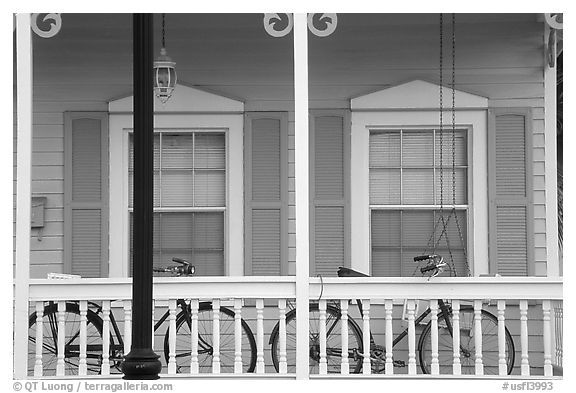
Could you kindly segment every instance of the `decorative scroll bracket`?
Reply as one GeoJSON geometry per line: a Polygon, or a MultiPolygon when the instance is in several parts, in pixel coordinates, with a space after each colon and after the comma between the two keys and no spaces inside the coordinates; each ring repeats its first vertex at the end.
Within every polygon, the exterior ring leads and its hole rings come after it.
{"type": "Polygon", "coordinates": [[[62,26],[62,19],[61,14],[57,13],[52,13],[46,14],[42,20],[43,23],[49,20],[53,20],[51,21],[49,30],[45,30],[41,29],[38,25],[38,20],[41,14],[35,13],[31,15],[31,27],[34,32],[39,36],[43,38],[51,38],[58,34],[62,26]]]}
{"type": "MultiPolygon", "coordinates": [[[[285,17],[281,17],[279,13],[270,13],[264,15],[263,24],[267,33],[273,37],[279,38],[285,36],[291,32],[293,28],[293,14],[281,14],[285,17]],[[283,28],[277,29],[276,26],[285,19],[288,20],[283,28]]],[[[319,37],[326,37],[332,34],[336,30],[337,24],[337,14],[333,13],[322,13],[318,19],[314,18],[316,14],[308,14],[307,21],[310,32],[319,37]],[[314,25],[315,21],[320,21],[324,23],[319,29],[314,25]]]]}
{"type": "Polygon", "coordinates": [[[563,28],[563,13],[544,13],[546,24],[550,27],[548,34],[548,41],[546,49],[546,59],[549,67],[552,68],[554,67],[556,62],[556,58],[558,51],[557,45],[558,40],[561,40],[561,31],[563,28]]]}

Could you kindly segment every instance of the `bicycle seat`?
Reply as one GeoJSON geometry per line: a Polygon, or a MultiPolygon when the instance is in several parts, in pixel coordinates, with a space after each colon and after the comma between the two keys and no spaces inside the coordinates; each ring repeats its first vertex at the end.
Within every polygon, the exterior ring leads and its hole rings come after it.
{"type": "Polygon", "coordinates": [[[370,276],[360,272],[359,272],[349,268],[343,267],[339,267],[337,273],[339,277],[368,277],[370,276]]]}

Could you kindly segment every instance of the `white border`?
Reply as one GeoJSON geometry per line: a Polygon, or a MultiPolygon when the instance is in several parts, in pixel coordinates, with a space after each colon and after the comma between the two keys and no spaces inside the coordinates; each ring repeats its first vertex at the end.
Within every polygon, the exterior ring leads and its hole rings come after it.
{"type": "MultiPolygon", "coordinates": [[[[352,112],[351,147],[351,223],[352,231],[351,254],[352,268],[368,274],[370,270],[370,215],[369,192],[369,131],[374,128],[431,127],[439,128],[439,111],[375,111],[373,112],[352,112]]],[[[457,128],[469,128],[469,139],[471,136],[471,162],[469,162],[469,175],[472,179],[469,191],[469,239],[473,239],[469,247],[469,265],[474,277],[489,273],[488,253],[488,226],[487,137],[487,112],[483,110],[471,110],[456,113],[455,121],[457,128]]]]}

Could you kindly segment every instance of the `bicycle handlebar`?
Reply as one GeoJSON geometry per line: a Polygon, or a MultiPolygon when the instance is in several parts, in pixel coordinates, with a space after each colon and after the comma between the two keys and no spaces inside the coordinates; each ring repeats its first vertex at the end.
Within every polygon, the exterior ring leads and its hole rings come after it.
{"type": "Polygon", "coordinates": [[[195,272],[195,266],[189,264],[189,262],[185,260],[180,258],[175,257],[171,260],[180,264],[183,266],[168,266],[153,268],[154,273],[155,272],[170,273],[177,276],[192,276],[195,272]]]}
{"type": "Polygon", "coordinates": [[[443,257],[438,255],[423,255],[414,257],[414,261],[417,262],[428,260],[428,264],[420,269],[421,273],[424,274],[431,271],[435,272],[430,277],[434,277],[441,273],[446,265],[443,261],[443,257]]]}

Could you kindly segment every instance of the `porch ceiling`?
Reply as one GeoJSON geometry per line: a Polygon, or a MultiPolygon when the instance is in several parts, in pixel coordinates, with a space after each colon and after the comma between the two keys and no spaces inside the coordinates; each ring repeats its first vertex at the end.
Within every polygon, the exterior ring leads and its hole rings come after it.
{"type": "MultiPolygon", "coordinates": [[[[438,81],[438,14],[339,14],[337,31],[326,39],[309,35],[310,95],[311,100],[343,100],[415,78],[438,81]]],[[[278,39],[270,36],[263,29],[263,14],[168,14],[166,37],[168,54],[176,61],[179,82],[196,86],[246,101],[290,101],[293,97],[293,34],[278,39]]],[[[63,14],[62,30],[52,39],[42,39],[34,34],[34,94],[37,102],[103,102],[132,93],[132,59],[131,14],[63,14]]],[[[483,83],[487,80],[497,83],[505,79],[507,83],[529,82],[541,73],[542,61],[536,54],[542,51],[541,25],[534,14],[458,14],[457,19],[457,76],[462,88],[474,91],[474,83],[483,83]]],[[[160,48],[161,22],[158,14],[155,21],[155,48],[160,48]]]]}

